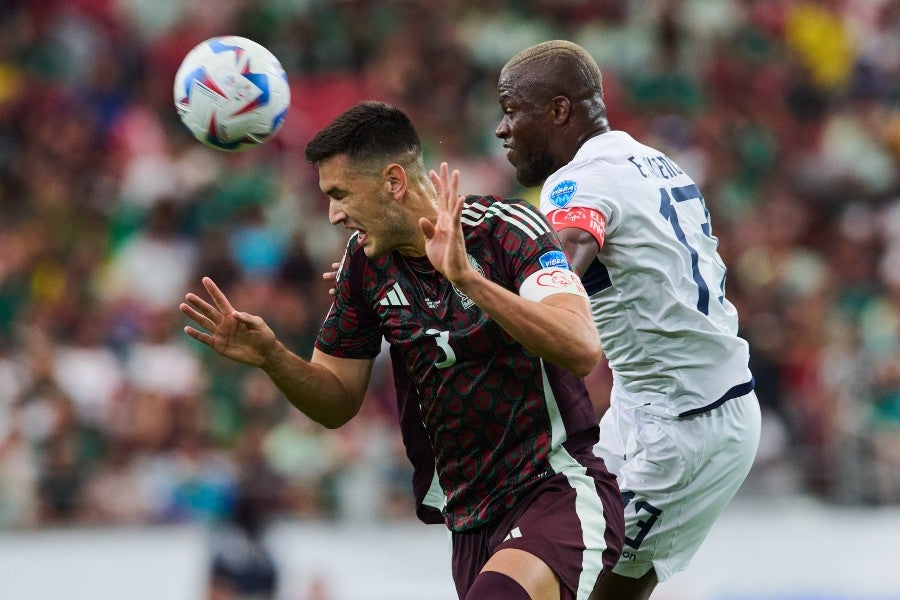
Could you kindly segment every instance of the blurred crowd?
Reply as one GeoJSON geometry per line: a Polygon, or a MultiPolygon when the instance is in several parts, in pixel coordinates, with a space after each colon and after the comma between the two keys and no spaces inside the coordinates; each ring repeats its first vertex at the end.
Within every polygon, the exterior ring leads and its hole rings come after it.
{"type": "MultiPolygon", "coordinates": [[[[744,495],[806,494],[839,503],[900,504],[900,2],[893,0],[216,0],[4,0],[0,5],[0,528],[228,521],[245,509],[258,516],[327,519],[411,519],[410,470],[398,435],[390,370],[381,359],[361,414],[341,430],[326,431],[289,406],[263,374],[214,355],[185,335],[178,303],[207,274],[217,281],[239,309],[263,316],[296,353],[307,357],[331,299],[321,275],[341,255],[347,232],[328,225],[326,201],[302,152],[310,137],[340,111],[363,99],[382,99],[407,110],[421,131],[429,164],[445,160],[461,171],[462,192],[534,197],[535,190],[520,189],[493,133],[501,115],[495,97],[498,69],[516,52],[539,41],[564,37],[586,46],[601,64],[611,125],[663,150],[700,183],[729,273],[727,294],[739,309],[764,412],[763,441],[744,495]],[[234,154],[215,151],[192,139],[178,120],[172,101],[173,77],[182,58],[196,43],[224,33],[246,36],[271,48],[288,72],[293,100],[283,130],[260,149],[234,154]]],[[[599,415],[607,400],[610,374],[603,364],[589,379],[599,415]]]]}

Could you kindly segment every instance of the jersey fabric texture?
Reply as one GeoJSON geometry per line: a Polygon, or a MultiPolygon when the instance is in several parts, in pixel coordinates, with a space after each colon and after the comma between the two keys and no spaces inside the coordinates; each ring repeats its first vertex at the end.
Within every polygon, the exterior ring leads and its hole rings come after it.
{"type": "Polygon", "coordinates": [[[605,222],[605,239],[596,260],[581,278],[591,298],[593,313],[613,375],[615,392],[622,404],[665,417],[678,417],[702,412],[753,390],[747,343],[737,335],[738,317],[734,307],[725,297],[725,266],[720,259],[702,195],[693,180],[661,152],[638,142],[625,132],[611,131],[587,140],[570,163],[550,176],[541,190],[540,207],[558,229],[573,225],[597,233],[581,224],[584,210],[598,211],[605,222]]]}
{"type": "Polygon", "coordinates": [[[625,544],[614,572],[637,579],[653,567],[660,582],[686,567],[718,516],[746,478],[759,445],[760,415],[749,362],[748,343],[738,336],[738,314],[725,295],[725,271],[702,196],[694,181],[660,151],[639,143],[622,131],[611,131],[587,140],[570,163],[549,177],[541,191],[541,209],[559,231],[573,226],[591,233],[601,249],[582,279],[614,378],[610,406],[601,419],[601,436],[595,450],[617,477],[625,507],[625,544]]]}
{"type": "MultiPolygon", "coordinates": [[[[376,259],[369,259],[352,236],[337,274],[334,303],[319,333],[315,347],[328,354],[342,358],[371,359],[379,353],[383,338],[391,346],[395,372],[402,378],[397,390],[404,386],[418,398],[419,426],[410,405],[401,406],[401,421],[408,452],[416,467],[417,496],[431,504],[442,495],[444,520],[452,531],[462,531],[488,524],[512,506],[543,479],[556,473],[576,473],[585,470],[572,455],[597,442],[598,425],[583,381],[527,351],[434,269],[426,257],[412,258],[393,252],[376,259]],[[422,447],[411,450],[410,443],[421,446],[423,433],[428,439],[434,466],[422,447]],[[431,474],[436,472],[438,486],[432,478],[427,490],[423,489],[431,474]]],[[[461,216],[470,263],[487,278],[514,292],[534,273],[546,267],[548,252],[555,256],[562,250],[559,240],[546,218],[524,201],[475,196],[467,198],[461,216]]]]}

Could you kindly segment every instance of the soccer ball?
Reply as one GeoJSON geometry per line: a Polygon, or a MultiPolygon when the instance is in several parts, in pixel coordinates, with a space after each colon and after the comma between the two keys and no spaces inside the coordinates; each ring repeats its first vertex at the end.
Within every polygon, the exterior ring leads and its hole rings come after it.
{"type": "Polygon", "coordinates": [[[257,42],[239,36],[224,36],[209,39],[193,48],[184,58],[176,74],[174,84],[174,103],[181,120],[195,138],[216,149],[227,151],[242,151],[258,146],[272,137],[282,127],[290,102],[290,91],[285,71],[271,52],[257,42]]]}

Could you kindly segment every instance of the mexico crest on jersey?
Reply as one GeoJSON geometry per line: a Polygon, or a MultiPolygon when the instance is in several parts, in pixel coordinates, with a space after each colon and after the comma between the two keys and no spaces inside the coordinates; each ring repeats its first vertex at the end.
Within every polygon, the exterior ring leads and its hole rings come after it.
{"type": "Polygon", "coordinates": [[[561,208],[566,206],[575,194],[577,187],[577,182],[572,180],[564,180],[555,185],[549,195],[549,199],[552,204],[561,208]]]}
{"type": "MultiPolygon", "coordinates": [[[[454,285],[453,289],[460,298],[463,309],[469,309],[474,303],[470,298],[459,290],[454,285]]],[[[467,259],[469,263],[477,272],[483,276],[486,276],[482,268],[474,257],[467,253],[467,259]]]]}

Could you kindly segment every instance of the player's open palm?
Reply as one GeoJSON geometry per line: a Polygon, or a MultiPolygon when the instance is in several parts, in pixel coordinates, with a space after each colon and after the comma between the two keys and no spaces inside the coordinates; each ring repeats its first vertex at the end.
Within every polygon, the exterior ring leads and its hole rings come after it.
{"type": "Polygon", "coordinates": [[[210,278],[204,277],[202,282],[212,300],[212,305],[193,293],[186,294],[186,302],[179,306],[180,310],[198,325],[202,330],[189,326],[184,327],[185,333],[215,350],[218,353],[233,360],[255,366],[262,366],[277,343],[275,335],[262,318],[235,310],[224,294],[210,278]]]}
{"type": "Polygon", "coordinates": [[[436,222],[432,223],[424,218],[420,219],[420,225],[426,238],[426,253],[432,265],[453,283],[461,282],[472,270],[467,259],[464,238],[461,223],[461,215],[464,199],[458,193],[459,172],[455,170],[450,175],[447,163],[441,163],[439,174],[431,171],[430,176],[438,192],[438,199],[437,203],[438,215],[436,222]]]}

